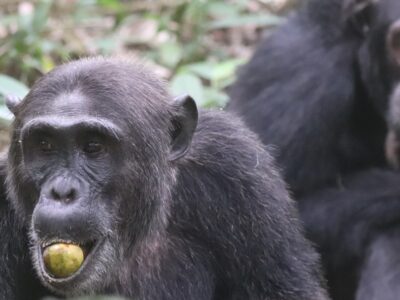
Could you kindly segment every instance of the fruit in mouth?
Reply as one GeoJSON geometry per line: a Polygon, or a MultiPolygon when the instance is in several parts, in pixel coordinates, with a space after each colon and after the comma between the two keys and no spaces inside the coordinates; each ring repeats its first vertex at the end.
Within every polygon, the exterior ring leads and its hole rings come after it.
{"type": "Polygon", "coordinates": [[[57,278],[65,278],[70,276],[76,272],[81,266],[84,260],[84,252],[82,248],[78,245],[65,243],[55,243],[45,248],[43,252],[43,258],[45,266],[48,272],[52,275],[57,278]]]}

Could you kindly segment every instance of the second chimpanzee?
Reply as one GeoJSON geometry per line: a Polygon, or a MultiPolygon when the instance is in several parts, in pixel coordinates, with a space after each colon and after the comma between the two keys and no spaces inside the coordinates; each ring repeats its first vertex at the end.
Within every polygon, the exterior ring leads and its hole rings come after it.
{"type": "Polygon", "coordinates": [[[386,155],[393,166],[398,164],[399,147],[397,122],[400,117],[396,104],[400,99],[400,0],[310,0],[283,26],[262,42],[252,59],[239,73],[239,78],[230,91],[232,99],[229,108],[242,116],[250,127],[258,133],[264,143],[276,145],[277,158],[284,171],[284,175],[299,202],[309,235],[318,244],[326,267],[329,287],[334,298],[339,300],[354,299],[357,288],[360,299],[392,299],[392,294],[399,299],[400,295],[393,290],[382,288],[400,284],[384,283],[389,277],[382,278],[382,268],[386,268],[386,274],[396,274],[395,266],[376,258],[378,253],[398,253],[398,240],[387,238],[394,236],[400,219],[400,173],[390,171],[385,156],[385,139],[387,139],[386,155]],[[377,296],[370,291],[377,288],[380,282],[380,291],[387,290],[377,296]]]}
{"type": "Polygon", "coordinates": [[[278,158],[285,170],[285,177],[297,195],[337,181],[340,176],[373,166],[385,166],[384,145],[387,130],[386,117],[390,96],[400,97],[400,93],[393,93],[400,80],[400,2],[396,0],[373,1],[369,0],[310,0],[299,13],[262,43],[249,63],[240,71],[238,81],[230,90],[232,99],[229,108],[242,116],[250,127],[259,134],[264,143],[277,145],[279,149],[278,158]]]}
{"type": "Polygon", "coordinates": [[[36,84],[22,102],[9,101],[9,106],[16,116],[8,160],[7,185],[11,202],[19,217],[19,222],[30,228],[31,252],[39,278],[46,287],[60,295],[117,294],[136,299],[224,299],[325,300],[327,295],[321,285],[317,255],[303,237],[293,204],[271,158],[252,132],[246,129],[240,121],[223,112],[197,110],[194,101],[186,95],[172,102],[163,83],[141,67],[116,59],[93,58],[74,62],[55,69],[36,84]],[[46,260],[53,258],[47,253],[55,246],[73,250],[78,255],[60,256],[55,267],[46,260]],[[53,272],[68,259],[74,266],[83,252],[83,263],[73,272],[53,272]]]}

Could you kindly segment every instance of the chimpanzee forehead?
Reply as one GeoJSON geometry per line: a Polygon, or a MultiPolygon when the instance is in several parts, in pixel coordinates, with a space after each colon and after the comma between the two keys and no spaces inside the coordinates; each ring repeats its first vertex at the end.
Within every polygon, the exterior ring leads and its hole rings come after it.
{"type": "Polygon", "coordinates": [[[54,98],[54,100],[50,102],[48,108],[47,113],[52,113],[60,115],[69,115],[86,114],[90,114],[91,109],[93,112],[94,104],[93,99],[90,104],[90,100],[77,90],[74,91],[66,93],[62,93],[54,98]]]}
{"type": "MultiPolygon", "coordinates": [[[[67,91],[63,91],[57,94],[51,94],[44,98],[37,98],[31,102],[31,106],[35,106],[41,112],[39,115],[58,115],[59,117],[78,116],[106,117],[118,108],[116,104],[111,103],[112,99],[108,99],[104,97],[95,97],[92,95],[86,95],[78,88],[67,91]]],[[[124,111],[119,110],[119,115],[122,119],[124,116],[124,111]]],[[[38,114],[35,111],[34,115],[37,116],[38,114]]]]}
{"type": "Polygon", "coordinates": [[[73,62],[56,68],[35,84],[21,105],[18,116],[24,123],[37,116],[53,115],[66,116],[73,116],[86,115],[112,119],[123,127],[138,127],[149,126],[154,121],[167,123],[174,108],[170,104],[171,100],[164,83],[149,72],[130,64],[124,64],[107,59],[89,59],[73,62]]]}

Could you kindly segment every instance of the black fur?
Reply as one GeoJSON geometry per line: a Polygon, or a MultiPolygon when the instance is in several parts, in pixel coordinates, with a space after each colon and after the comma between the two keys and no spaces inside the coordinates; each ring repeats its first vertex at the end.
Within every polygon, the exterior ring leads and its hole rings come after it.
{"type": "MultiPolygon", "coordinates": [[[[385,138],[389,136],[387,152],[395,166],[400,152],[396,136],[400,131],[398,110],[400,99],[399,87],[400,67],[398,60],[400,53],[396,45],[399,34],[400,0],[310,0],[284,25],[263,41],[248,64],[241,69],[237,81],[230,90],[231,100],[228,109],[239,114],[254,131],[258,133],[264,143],[276,147],[277,159],[284,171],[284,176],[302,208],[302,216],[310,236],[319,246],[326,269],[329,287],[334,298],[339,300],[354,299],[359,280],[362,276],[360,288],[365,291],[365,285],[372,284],[371,271],[366,278],[363,269],[371,269],[367,249],[391,244],[384,242],[373,242],[382,228],[393,230],[396,226],[393,220],[400,216],[400,208],[393,199],[400,201],[400,191],[397,187],[398,174],[390,172],[385,156],[385,138]],[[360,210],[362,205],[371,205],[365,217],[360,210]],[[370,168],[379,168],[384,174],[384,180],[370,168]],[[394,201],[389,206],[385,192],[394,201]],[[396,133],[389,135],[388,128],[396,133]]],[[[374,253],[395,252],[394,249],[383,249],[379,252],[375,248],[374,253]]],[[[380,295],[382,300],[386,299],[393,291],[380,295]]],[[[363,293],[364,300],[374,293],[363,293]]]]}
{"type": "Polygon", "coordinates": [[[321,189],[302,198],[300,202],[300,211],[305,224],[307,233],[317,244],[317,248],[323,259],[330,292],[333,299],[345,300],[349,299],[366,300],[389,300],[399,296],[398,291],[398,265],[395,260],[400,259],[398,250],[400,229],[399,225],[400,215],[400,172],[378,169],[369,170],[343,178],[341,188],[334,187],[321,189]]]}
{"type": "Polygon", "coordinates": [[[376,237],[370,245],[368,249],[366,262],[364,264],[361,278],[360,279],[360,286],[357,291],[356,299],[361,300],[365,299],[372,300],[379,300],[383,299],[388,300],[397,300],[400,294],[399,285],[398,286],[400,271],[399,260],[400,242],[399,229],[393,226],[393,230],[388,230],[376,236],[376,237]]]}
{"type": "Polygon", "coordinates": [[[0,299],[26,300],[27,299],[39,299],[45,295],[44,288],[39,284],[38,279],[35,277],[33,267],[31,262],[27,245],[28,244],[27,231],[17,219],[14,211],[6,199],[5,183],[6,173],[6,157],[1,154],[0,161],[0,214],[0,237],[1,241],[0,246],[0,299]]]}
{"type": "Polygon", "coordinates": [[[171,102],[163,83],[141,68],[121,60],[96,58],[69,63],[54,70],[38,82],[15,110],[16,116],[9,155],[7,184],[10,198],[21,222],[30,228],[32,256],[36,263],[36,269],[43,283],[50,289],[63,296],[98,293],[117,294],[138,299],[297,299],[326,299],[319,272],[318,257],[302,235],[294,206],[270,156],[254,135],[239,120],[224,112],[200,110],[196,129],[197,110],[190,97],[171,102]],[[60,240],[83,243],[94,239],[100,245],[79,272],[66,279],[53,279],[43,267],[40,251],[42,244],[60,240]],[[91,143],[92,131],[87,132],[87,126],[102,128],[103,136],[91,143]]]}

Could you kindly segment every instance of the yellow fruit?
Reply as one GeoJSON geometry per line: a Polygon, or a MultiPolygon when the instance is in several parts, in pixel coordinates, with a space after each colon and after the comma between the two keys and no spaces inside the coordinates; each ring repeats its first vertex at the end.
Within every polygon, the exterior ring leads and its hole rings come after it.
{"type": "Polygon", "coordinates": [[[58,278],[65,278],[70,276],[78,270],[82,264],[84,260],[84,256],[82,248],[77,245],[72,244],[60,243],[56,243],[58,244],[53,244],[45,248],[43,255],[44,263],[49,273],[58,278]]]}

